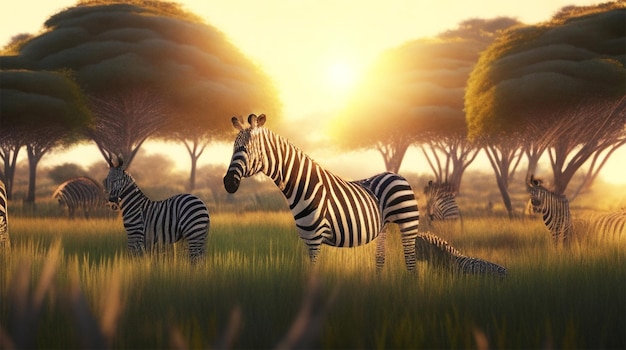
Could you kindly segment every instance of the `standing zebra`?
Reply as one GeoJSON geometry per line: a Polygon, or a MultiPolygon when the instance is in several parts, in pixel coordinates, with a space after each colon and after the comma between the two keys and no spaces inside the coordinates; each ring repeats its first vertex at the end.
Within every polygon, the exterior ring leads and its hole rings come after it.
{"type": "Polygon", "coordinates": [[[461,218],[460,210],[455,199],[456,194],[451,185],[447,183],[441,184],[435,183],[431,180],[424,189],[424,193],[427,198],[427,202],[426,209],[428,217],[432,220],[457,220],[461,218]]]}
{"type": "Polygon", "coordinates": [[[530,194],[530,198],[534,213],[541,213],[545,224],[552,236],[554,243],[558,245],[568,242],[572,231],[572,223],[569,206],[569,202],[565,195],[556,194],[542,186],[542,181],[534,178],[533,174],[527,182],[527,190],[530,194]]]}
{"type": "Polygon", "coordinates": [[[52,197],[58,200],[59,204],[67,207],[69,219],[74,219],[76,210],[81,208],[86,219],[90,218],[90,211],[94,211],[99,208],[104,207],[105,203],[105,199],[103,195],[103,190],[96,181],[88,177],[79,177],[70,179],[59,185],[53,194],[52,197]]]}
{"type": "Polygon", "coordinates": [[[397,174],[383,173],[364,180],[348,182],[324,169],[300,150],[292,145],[285,139],[263,127],[267,118],[263,114],[258,117],[252,114],[248,118],[249,127],[245,127],[237,117],[232,117],[232,123],[239,132],[234,143],[234,151],[230,165],[224,179],[225,189],[230,193],[236,192],[242,178],[261,172],[270,177],[285,196],[295,220],[298,233],[308,246],[309,258],[314,263],[317,259],[321,244],[325,244],[337,247],[352,247],[366,244],[378,237],[376,248],[376,265],[378,270],[382,269],[385,259],[385,226],[389,223],[399,224],[401,234],[406,266],[409,271],[415,271],[415,240],[418,234],[419,213],[414,193],[406,180],[397,174]]]}
{"type": "Polygon", "coordinates": [[[127,246],[130,253],[137,255],[142,254],[164,244],[171,244],[182,239],[186,241],[191,261],[195,262],[204,257],[210,223],[208,209],[202,200],[192,194],[179,194],[160,201],[152,201],[140,190],[132,176],[122,168],[123,162],[119,159],[119,165],[111,166],[108,174],[104,181],[104,187],[109,196],[109,201],[118,204],[121,209],[125,228],[127,232],[127,246]]]}
{"type": "MultiPolygon", "coordinates": [[[[542,181],[531,176],[527,186],[528,190],[531,195],[532,212],[542,214],[546,226],[550,231],[556,245],[560,242],[567,242],[570,235],[574,232],[569,207],[569,203],[567,199],[564,195],[560,195],[548,190],[542,186],[542,181]]],[[[582,232],[577,232],[577,238],[581,239],[586,237],[594,239],[622,239],[626,238],[626,210],[621,210],[616,212],[604,214],[600,214],[587,217],[583,220],[576,220],[576,231],[586,231],[584,237],[582,232]]]]}
{"type": "Polygon", "coordinates": [[[455,248],[451,246],[448,242],[429,232],[419,234],[417,238],[416,243],[417,260],[425,261],[433,266],[446,269],[465,274],[478,274],[482,275],[487,274],[495,275],[501,277],[506,276],[507,272],[506,268],[491,262],[482,259],[466,256],[462,254],[455,248]]]}
{"type": "Polygon", "coordinates": [[[10,243],[8,227],[8,204],[6,190],[4,182],[0,179],[0,249],[10,248],[10,243]]]}

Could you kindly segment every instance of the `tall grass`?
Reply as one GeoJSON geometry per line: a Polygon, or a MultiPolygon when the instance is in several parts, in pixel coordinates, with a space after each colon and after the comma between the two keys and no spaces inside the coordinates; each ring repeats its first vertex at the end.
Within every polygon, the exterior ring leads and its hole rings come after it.
{"type": "Polygon", "coordinates": [[[376,273],[373,245],[349,249],[323,247],[316,267],[309,265],[306,247],[297,235],[289,213],[254,212],[241,215],[222,213],[213,216],[206,260],[196,266],[190,265],[180,246],[162,255],[132,259],[125,254],[125,234],[120,220],[68,220],[11,217],[12,251],[0,255],[0,323],[12,340],[16,339],[14,292],[20,288],[19,276],[28,272],[31,291],[22,294],[35,295],[50,255],[58,255],[54,279],[46,292],[42,309],[30,336],[39,348],[71,348],[91,343],[80,338],[84,334],[76,320],[90,319],[76,316],[76,306],[82,295],[107,345],[114,348],[160,348],[181,345],[192,348],[218,347],[228,332],[235,332],[231,346],[238,348],[272,348],[284,339],[302,308],[310,278],[316,280],[319,291],[312,310],[328,308],[319,322],[320,334],[311,345],[326,348],[475,348],[480,344],[495,348],[624,348],[626,273],[624,247],[611,242],[577,244],[565,249],[555,249],[542,223],[530,219],[513,221],[502,218],[465,218],[463,234],[453,227],[438,226],[436,232],[465,254],[484,258],[506,267],[509,275],[503,280],[484,277],[451,275],[419,263],[417,275],[406,272],[399,235],[394,227],[388,235],[386,265],[380,274],[376,273]]]}

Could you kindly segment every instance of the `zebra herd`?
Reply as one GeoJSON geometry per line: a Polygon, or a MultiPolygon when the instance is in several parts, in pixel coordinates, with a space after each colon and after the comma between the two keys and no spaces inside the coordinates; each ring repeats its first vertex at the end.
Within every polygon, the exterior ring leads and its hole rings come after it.
{"type": "MultiPolygon", "coordinates": [[[[316,263],[322,244],[337,247],[356,247],[376,240],[375,266],[379,272],[384,267],[387,226],[392,223],[398,225],[401,235],[404,257],[407,271],[416,271],[416,261],[427,261],[431,265],[466,274],[488,274],[505,277],[506,268],[478,258],[465,256],[443,239],[429,232],[418,232],[419,214],[417,199],[407,180],[398,174],[387,172],[357,181],[347,181],[323,168],[284,138],[264,127],[266,116],[250,114],[245,127],[242,119],[234,117],[230,120],[237,132],[230,164],[223,180],[226,192],[236,193],[243,178],[262,173],[269,177],[282,192],[293,216],[298,234],[307,246],[310,262],[316,263]]],[[[120,208],[127,235],[127,248],[132,255],[139,255],[181,240],[187,243],[190,261],[195,262],[205,257],[210,221],[208,208],[201,199],[191,194],[179,194],[161,201],[151,201],[140,189],[131,175],[124,170],[122,160],[118,158],[116,164],[110,163],[110,168],[101,188],[95,181],[86,177],[71,179],[59,186],[53,196],[62,204],[68,207],[69,217],[73,218],[77,209],[82,209],[86,218],[92,210],[106,201],[120,208]]],[[[546,189],[540,181],[531,176],[527,184],[534,212],[541,213],[545,224],[556,243],[567,242],[573,231],[568,199],[546,189]]],[[[447,184],[437,184],[430,181],[425,189],[427,217],[431,220],[453,220],[462,219],[453,188],[447,184]]],[[[598,228],[614,235],[626,236],[626,212],[622,211],[596,220],[598,228]]],[[[0,245],[7,230],[7,202],[3,182],[0,184],[0,245]]]]}
{"type": "Polygon", "coordinates": [[[322,244],[338,247],[353,247],[366,244],[376,238],[376,267],[379,272],[385,263],[386,226],[391,223],[397,224],[400,230],[406,267],[408,271],[415,271],[417,259],[429,259],[426,247],[432,246],[456,265],[459,271],[466,273],[488,273],[502,276],[507,273],[504,268],[480,259],[466,257],[456,251],[445,249],[442,240],[431,234],[418,233],[419,213],[415,195],[407,180],[397,174],[385,172],[359,181],[346,181],[323,168],[287,140],[264,127],[266,116],[253,114],[248,117],[248,126],[244,128],[243,121],[235,117],[231,120],[235,128],[239,131],[235,141],[230,165],[224,178],[225,189],[230,193],[236,192],[243,178],[262,173],[269,177],[284,194],[294,218],[299,236],[309,248],[309,257],[312,262],[316,261],[322,244]]]}

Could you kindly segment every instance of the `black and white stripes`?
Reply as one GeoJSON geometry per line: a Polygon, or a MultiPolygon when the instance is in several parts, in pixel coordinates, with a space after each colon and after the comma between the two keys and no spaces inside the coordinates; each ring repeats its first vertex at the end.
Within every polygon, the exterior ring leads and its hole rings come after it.
{"type": "Polygon", "coordinates": [[[4,182],[0,179],[0,249],[10,247],[10,243],[8,227],[8,203],[6,190],[4,182]]]}
{"type": "Polygon", "coordinates": [[[121,163],[117,166],[112,166],[104,182],[104,188],[109,194],[109,201],[118,203],[122,211],[123,219],[127,234],[129,251],[133,254],[141,254],[145,251],[150,251],[160,245],[173,243],[182,240],[187,242],[190,258],[192,263],[205,256],[210,221],[207,207],[202,200],[192,194],[179,194],[161,201],[152,201],[141,191],[133,179],[122,167],[121,163]]]}
{"type": "Polygon", "coordinates": [[[572,223],[569,206],[569,202],[564,195],[560,195],[549,190],[542,186],[542,181],[534,178],[532,175],[527,183],[527,190],[530,195],[530,199],[533,207],[533,212],[542,214],[543,220],[545,224],[552,236],[554,244],[559,245],[568,242],[572,232],[572,223]]]}
{"type": "Polygon", "coordinates": [[[415,241],[418,232],[419,214],[413,191],[407,181],[397,174],[385,173],[359,181],[346,181],[324,169],[288,141],[263,127],[266,120],[265,116],[250,115],[248,119],[249,126],[245,128],[239,119],[232,118],[233,126],[240,131],[234,143],[234,152],[224,182],[226,190],[231,193],[236,192],[242,178],[261,172],[269,176],[283,193],[294,217],[299,235],[307,244],[311,261],[315,262],[322,244],[340,247],[351,247],[366,244],[378,237],[376,259],[378,269],[383,268],[385,251],[385,225],[389,223],[398,223],[401,232],[407,270],[415,271],[415,241]]]}
{"type": "Polygon", "coordinates": [[[590,218],[591,224],[591,229],[595,232],[595,236],[599,239],[604,240],[622,240],[626,239],[626,210],[623,209],[618,211],[609,213],[598,214],[590,218]]]}
{"type": "Polygon", "coordinates": [[[445,220],[457,220],[461,218],[461,213],[455,198],[455,192],[452,188],[452,186],[446,183],[440,184],[429,181],[428,185],[423,189],[427,199],[426,209],[429,219],[438,221],[445,220]]]}
{"type": "Polygon", "coordinates": [[[60,205],[67,207],[69,219],[74,219],[76,210],[80,208],[83,211],[85,219],[90,217],[90,213],[105,205],[105,200],[102,188],[93,180],[87,177],[76,177],[68,180],[58,186],[52,196],[55,199],[57,199],[60,205]]]}
{"type": "Polygon", "coordinates": [[[463,274],[482,275],[492,275],[500,277],[504,277],[508,274],[506,268],[494,263],[479,258],[471,257],[464,255],[445,240],[429,232],[423,232],[418,235],[416,242],[417,259],[420,261],[425,261],[436,268],[440,268],[463,274]]]}

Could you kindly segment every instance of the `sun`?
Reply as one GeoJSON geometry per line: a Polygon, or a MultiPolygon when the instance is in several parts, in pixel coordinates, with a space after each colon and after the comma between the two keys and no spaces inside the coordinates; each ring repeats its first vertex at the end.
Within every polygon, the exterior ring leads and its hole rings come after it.
{"type": "Polygon", "coordinates": [[[344,60],[341,60],[330,63],[327,69],[326,78],[328,83],[333,90],[337,93],[346,93],[352,88],[353,88],[356,82],[358,74],[358,70],[356,66],[344,60]]]}

